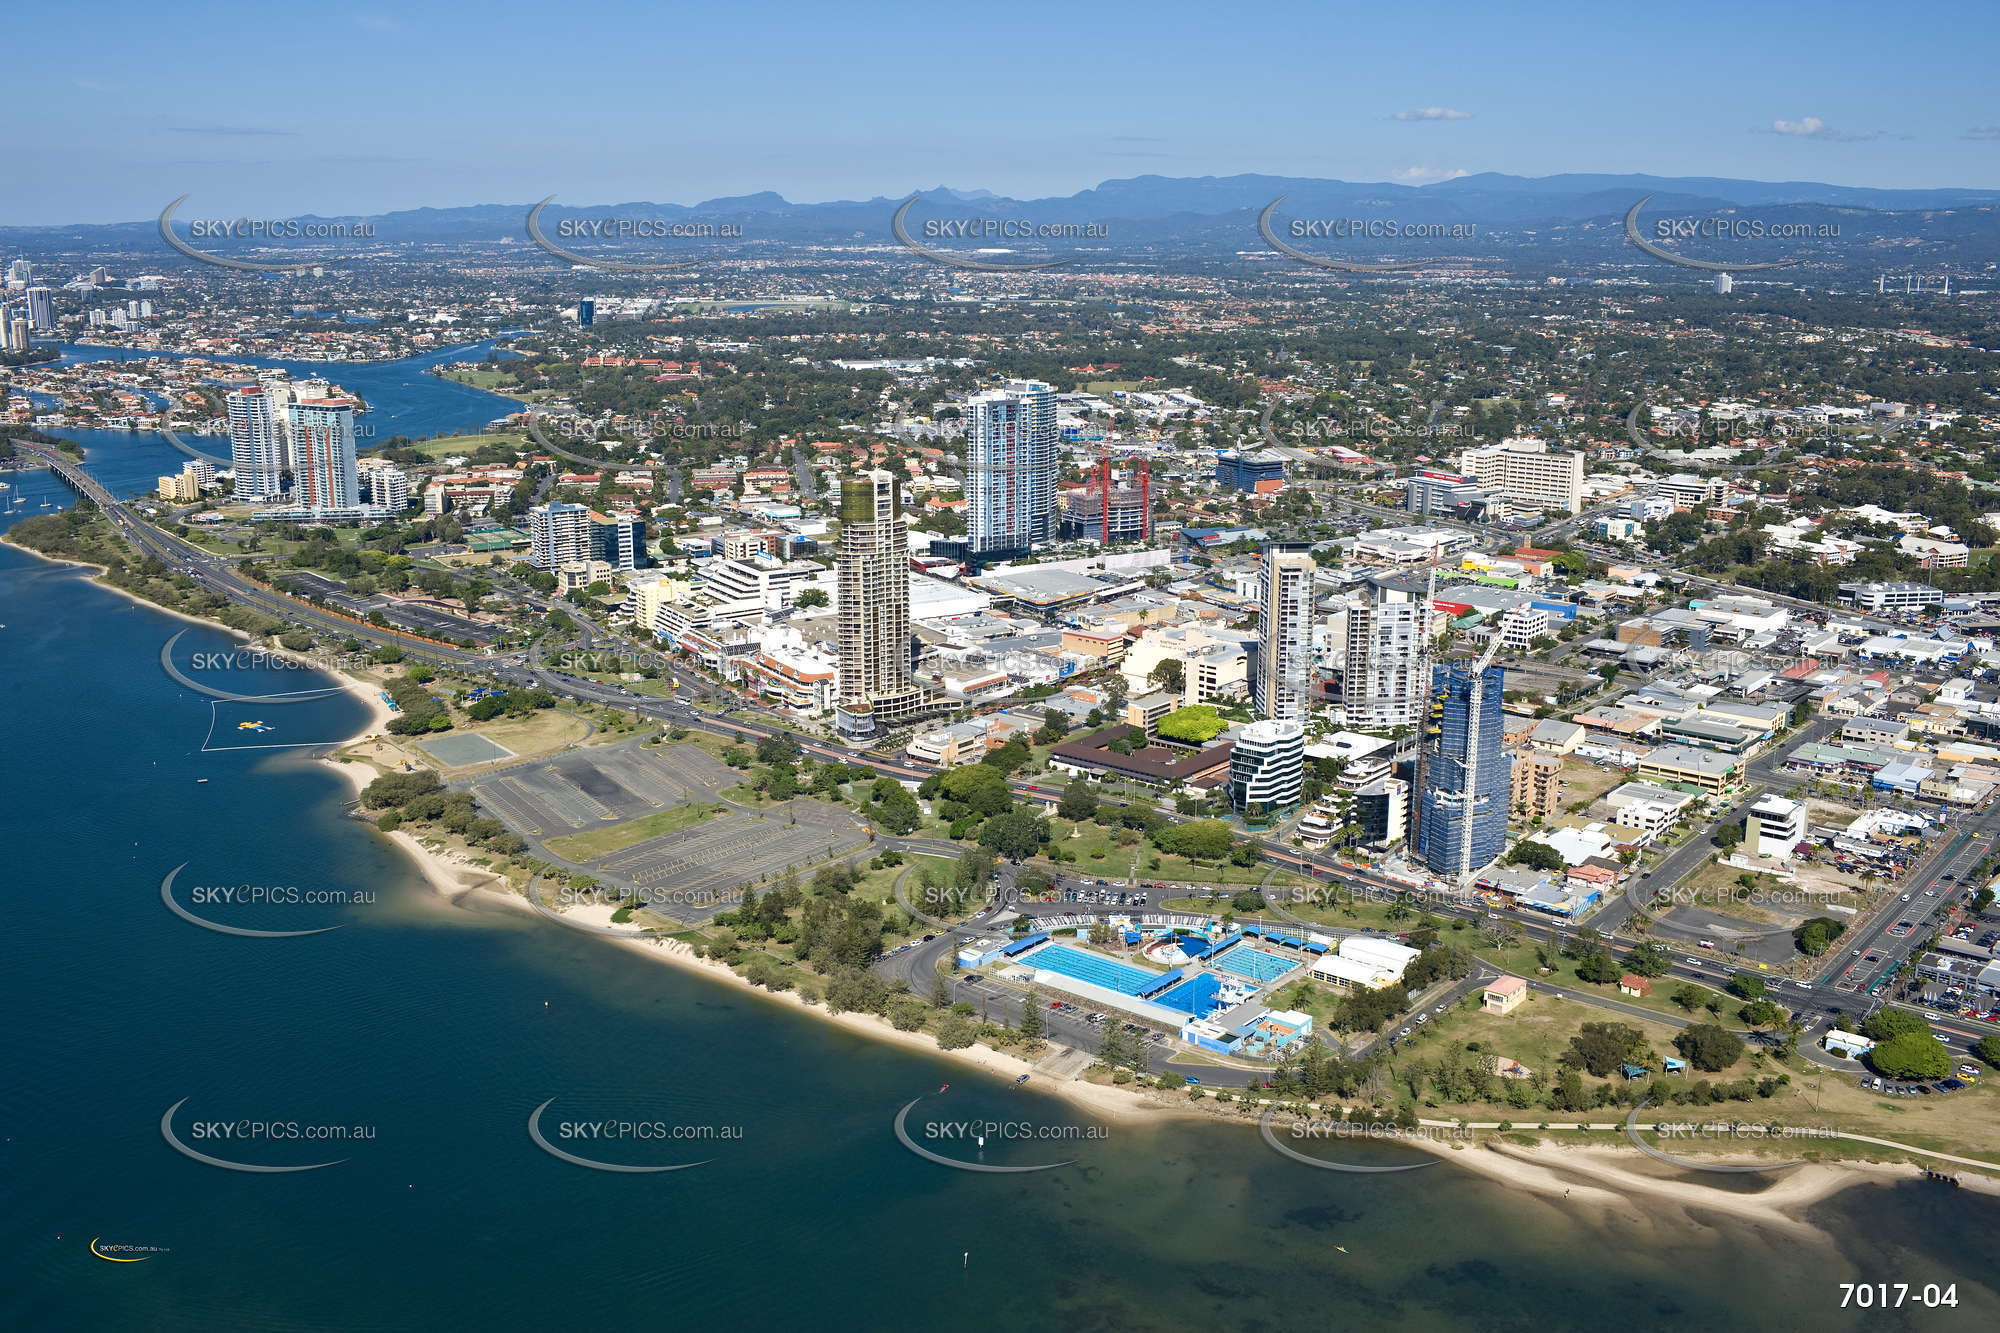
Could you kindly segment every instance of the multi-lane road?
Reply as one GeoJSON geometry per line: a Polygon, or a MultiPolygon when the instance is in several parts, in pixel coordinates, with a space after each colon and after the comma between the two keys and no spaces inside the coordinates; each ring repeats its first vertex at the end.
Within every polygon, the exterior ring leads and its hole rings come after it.
{"type": "MultiPolygon", "coordinates": [[[[44,446],[18,440],[17,448],[47,465],[96,504],[142,552],[190,575],[201,587],[265,613],[334,634],[401,648],[406,654],[517,687],[541,685],[577,701],[612,706],[650,718],[725,735],[766,736],[783,732],[817,757],[865,767],[901,779],[920,780],[940,771],[933,766],[874,754],[799,735],[782,717],[743,706],[735,695],[696,676],[668,672],[676,687],[672,697],[655,698],[528,662],[524,653],[485,655],[419,639],[324,611],[250,581],[228,560],[167,534],[138,517],[70,458],[44,446]],[[695,706],[697,698],[720,703],[723,711],[713,714],[695,706]]],[[[1783,982],[1782,999],[1811,1028],[1838,1019],[1851,1025],[1875,1000],[1835,989],[1836,968],[1815,984],[1783,982]]],[[[1406,885],[1329,857],[1270,847],[1265,862],[1325,882],[1390,897],[1408,892],[1406,885]]],[[[1906,888],[1931,907],[1922,920],[1928,921],[1948,895],[1941,888],[1932,899],[1922,894],[1944,875],[1963,872],[2000,838],[2000,809],[1980,817],[1976,836],[1913,875],[1906,888]]],[[[1558,945],[1575,929],[1569,924],[1498,910],[1483,902],[1432,897],[1420,901],[1433,914],[1483,924],[1497,914],[1531,937],[1558,945]]],[[[1876,952],[1874,977],[1900,963],[1929,931],[1917,930],[1907,937],[1889,937],[1885,931],[1902,917],[1890,913],[1847,946],[1876,952]]],[[[1726,959],[1701,957],[1691,951],[1673,965],[1672,976],[1725,986],[1736,970],[1726,959]]],[[[1996,1028],[1952,1017],[1934,1025],[1959,1049],[1996,1028]]],[[[1039,800],[1059,795],[1058,786],[1016,778],[1010,783],[1018,795],[1039,800]]],[[[1654,890],[1670,884],[1671,857],[1648,880],[1654,890]]],[[[946,949],[933,940],[933,968],[946,949]]],[[[1600,917],[1599,929],[1609,933],[1610,918],[1600,917]]],[[[1698,838],[1692,856],[1706,855],[1698,838]]]]}

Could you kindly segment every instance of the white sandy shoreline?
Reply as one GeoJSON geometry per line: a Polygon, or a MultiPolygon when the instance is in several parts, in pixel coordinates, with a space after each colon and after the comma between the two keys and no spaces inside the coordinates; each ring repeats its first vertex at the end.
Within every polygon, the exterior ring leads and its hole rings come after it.
{"type": "MultiPolygon", "coordinates": [[[[1688,1176],[1655,1175],[1649,1160],[1610,1135],[1571,1142],[1544,1141],[1533,1146],[1491,1140],[1455,1145],[1412,1138],[1398,1141],[1436,1154],[1546,1206],[1592,1210],[1607,1218],[1653,1224],[1711,1213],[1809,1236],[1815,1230],[1797,1214],[1854,1184],[1915,1179],[1920,1173],[1913,1165],[1846,1160],[1794,1166],[1756,1194],[1714,1188],[1688,1176]]],[[[1197,1117],[1249,1128],[1255,1114],[1190,1103],[1183,1095],[1038,1076],[1031,1061],[979,1044],[947,1052],[929,1034],[899,1031],[878,1015],[831,1012],[790,992],[773,992],[752,985],[721,962],[696,957],[682,941],[610,938],[613,944],[772,1003],[812,1014],[851,1033],[1011,1080],[1029,1073],[1032,1090],[1057,1096],[1100,1120],[1131,1125],[1197,1117]]],[[[473,894],[534,911],[503,876],[446,851],[429,848],[407,830],[386,835],[405,851],[433,890],[454,902],[473,894]]],[[[328,671],[350,695],[366,705],[369,715],[357,734],[320,752],[320,760],[342,774],[356,796],[376,776],[371,765],[359,759],[340,760],[335,754],[378,738],[395,715],[369,683],[274,644],[268,651],[328,671]]],[[[141,606],[181,620],[238,634],[228,626],[158,605],[98,578],[92,582],[141,606]]],[[[47,555],[16,546],[54,564],[104,571],[100,565],[47,555]]],[[[1961,1178],[1969,1188],[2000,1193],[2000,1185],[1970,1172],[1961,1178]]],[[[609,925],[609,907],[589,919],[585,924],[609,925]]]]}

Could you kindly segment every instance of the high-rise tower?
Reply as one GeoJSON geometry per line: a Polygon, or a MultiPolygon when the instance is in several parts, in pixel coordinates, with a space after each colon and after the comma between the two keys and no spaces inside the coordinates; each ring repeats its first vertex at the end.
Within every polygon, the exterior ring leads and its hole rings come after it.
{"type": "Polygon", "coordinates": [[[848,739],[874,737],[914,719],[925,704],[925,692],[911,679],[910,572],[907,522],[902,516],[899,483],[890,472],[875,469],[843,480],[836,570],[838,647],[837,732],[848,739]]]}
{"type": "Polygon", "coordinates": [[[1310,554],[1271,543],[1263,548],[1259,582],[1260,640],[1253,690],[1255,709],[1263,719],[1304,723],[1312,675],[1311,626],[1316,565],[1310,554]]]}
{"type": "Polygon", "coordinates": [[[1027,552],[1036,543],[1055,536],[1058,432],[1053,387],[1040,381],[1013,380],[1001,390],[974,395],[966,404],[966,447],[967,551],[973,560],[997,559],[1027,552]]]}
{"type": "Polygon", "coordinates": [[[301,504],[314,509],[345,509],[361,505],[356,462],[355,414],[353,401],[339,398],[302,398],[293,409],[294,486],[301,504]]]}
{"type": "Polygon", "coordinates": [[[260,388],[245,387],[230,391],[225,400],[230,435],[235,498],[259,503],[282,495],[283,450],[268,398],[260,388]]]}

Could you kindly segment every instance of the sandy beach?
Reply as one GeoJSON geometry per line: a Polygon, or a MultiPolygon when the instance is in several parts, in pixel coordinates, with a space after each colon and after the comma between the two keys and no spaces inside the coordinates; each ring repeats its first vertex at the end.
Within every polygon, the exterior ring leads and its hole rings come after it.
{"type": "Polygon", "coordinates": [[[1769,1185],[1750,1194],[1706,1183],[1698,1176],[1659,1167],[1621,1142],[1565,1143],[1547,1141],[1531,1146],[1492,1141],[1454,1147],[1415,1139],[1411,1144],[1437,1153],[1464,1168],[1564,1209],[1591,1208],[1635,1224],[1698,1222],[1697,1213],[1719,1214],[1804,1235],[1817,1232],[1799,1213],[1850,1186],[1867,1182],[1888,1183],[1919,1178],[1920,1170],[1911,1165],[1860,1162],[1810,1163],[1771,1173],[1769,1185]]]}
{"type": "Polygon", "coordinates": [[[1178,1105],[1159,1094],[1076,1081],[1065,1081],[1037,1075],[1032,1061],[979,1044],[955,1050],[942,1050],[928,1033],[898,1031],[884,1018],[870,1014],[828,1012],[823,1004],[809,1004],[794,992],[772,992],[749,984],[721,962],[697,957],[690,946],[678,940],[609,940],[618,947],[634,950],[667,964],[709,976],[777,1004],[808,1013],[851,1032],[957,1062],[1011,1080],[1028,1073],[1035,1090],[1056,1095],[1106,1121],[1124,1123],[1151,1121],[1166,1116],[1205,1118],[1205,1112],[1180,1098],[1178,1105]]]}
{"type": "MultiPolygon", "coordinates": [[[[1848,1161],[1804,1164],[1773,1173],[1766,1187],[1748,1194],[1706,1183],[1698,1176],[1658,1165],[1601,1129],[1572,1142],[1550,1141],[1529,1145],[1488,1139],[1470,1143],[1412,1138],[1399,1141],[1433,1153],[1550,1208],[1596,1210],[1609,1220],[1639,1227],[1700,1223],[1700,1214],[1717,1214],[1807,1237],[1817,1234],[1798,1214],[1853,1184],[1909,1180],[1921,1174],[1913,1165],[1848,1161]]],[[[900,1031],[879,1015],[832,1012],[791,992],[772,992],[752,985],[721,962],[701,958],[683,941],[600,935],[612,944],[827,1022],[857,1035],[886,1042],[1010,1080],[1028,1073],[1034,1091],[1057,1096],[1101,1121],[1130,1124],[1193,1116],[1248,1127],[1258,1110],[1256,1104],[1192,1101],[1184,1094],[1061,1079],[1037,1073],[1032,1061],[979,1044],[943,1051],[930,1034],[900,1031]]],[[[383,752],[387,724],[394,716],[376,685],[315,662],[309,655],[274,646],[267,651],[326,670],[369,711],[357,734],[322,753],[321,759],[344,777],[357,797],[378,772],[395,768],[399,760],[383,752]]],[[[454,903],[472,895],[500,901],[527,913],[535,910],[501,873],[470,863],[464,853],[427,846],[409,829],[386,835],[408,854],[431,888],[454,903]]],[[[579,904],[563,911],[580,929],[613,930],[611,906],[579,904]]],[[[196,624],[227,628],[147,601],[98,579],[96,584],[148,608],[196,624]]],[[[1968,1174],[1966,1186],[2000,1193],[2000,1183],[1968,1174]]],[[[43,556],[56,563],[100,570],[101,566],[43,556]]]]}

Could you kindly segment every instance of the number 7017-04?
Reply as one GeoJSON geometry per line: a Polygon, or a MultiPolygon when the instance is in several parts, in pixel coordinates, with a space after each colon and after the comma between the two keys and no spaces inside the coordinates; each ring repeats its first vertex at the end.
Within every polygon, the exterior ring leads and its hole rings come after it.
{"type": "Polygon", "coordinates": [[[1913,1301],[1927,1308],[1954,1307],[1959,1303],[1955,1284],[1927,1284],[1919,1288],[1907,1283],[1841,1283],[1843,1308],[1900,1308],[1913,1301]]]}

